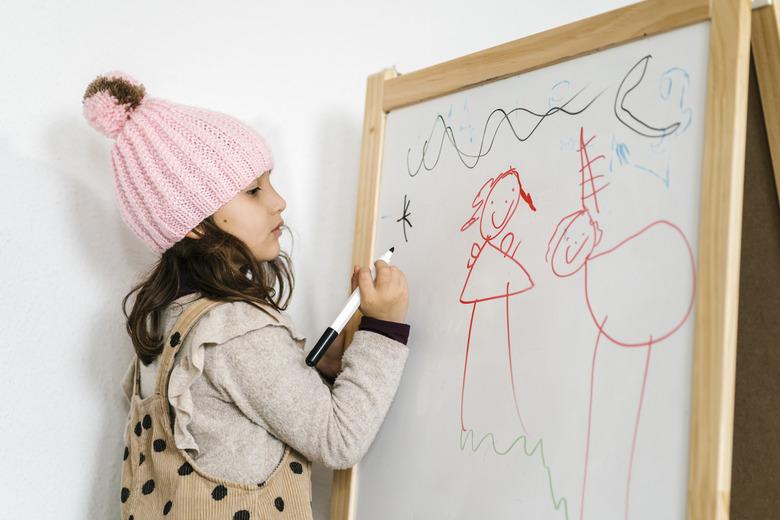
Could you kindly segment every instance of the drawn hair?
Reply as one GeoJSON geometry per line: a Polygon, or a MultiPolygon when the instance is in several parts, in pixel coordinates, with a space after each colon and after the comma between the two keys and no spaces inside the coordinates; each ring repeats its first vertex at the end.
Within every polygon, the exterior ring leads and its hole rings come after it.
{"type": "Polygon", "coordinates": [[[467,221],[461,226],[460,231],[464,231],[480,218],[477,215],[484,204],[487,197],[498,182],[505,177],[512,174],[516,177],[520,191],[520,197],[529,207],[532,211],[536,211],[531,195],[524,190],[517,171],[514,167],[510,168],[497,177],[488,179],[480,188],[472,202],[471,207],[476,210],[467,221]],[[486,187],[489,188],[484,196],[483,194],[486,187]]]}

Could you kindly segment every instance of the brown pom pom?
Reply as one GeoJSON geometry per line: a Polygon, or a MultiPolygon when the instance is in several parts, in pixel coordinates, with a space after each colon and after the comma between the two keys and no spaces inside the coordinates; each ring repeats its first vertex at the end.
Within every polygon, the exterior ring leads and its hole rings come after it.
{"type": "Polygon", "coordinates": [[[106,91],[116,100],[118,104],[127,105],[132,109],[138,106],[146,94],[144,85],[136,82],[127,76],[123,77],[116,75],[101,75],[91,82],[86,89],[83,98],[85,100],[100,91],[106,91]]]}
{"type": "Polygon", "coordinates": [[[120,71],[113,71],[108,73],[100,75],[88,85],[82,100],[83,108],[83,113],[89,124],[105,135],[114,138],[119,134],[130,117],[131,113],[140,105],[146,94],[145,87],[129,75],[120,71]]]}

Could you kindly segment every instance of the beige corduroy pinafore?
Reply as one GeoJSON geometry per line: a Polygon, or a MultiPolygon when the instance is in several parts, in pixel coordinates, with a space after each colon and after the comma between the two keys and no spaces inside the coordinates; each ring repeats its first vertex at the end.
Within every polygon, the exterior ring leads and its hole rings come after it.
{"type": "Polygon", "coordinates": [[[123,520],[179,519],[186,520],[254,520],[278,518],[299,519],[311,519],[311,461],[286,444],[281,462],[263,483],[252,485],[229,481],[204,472],[185,450],[178,449],[174,441],[172,416],[168,399],[168,382],[174,363],[175,354],[195,322],[219,301],[202,298],[195,301],[178,319],[164,345],[154,394],[142,400],[139,395],[140,375],[137,356],[135,362],[129,421],[126,427],[124,456],[121,475],[121,511],[123,520]]]}

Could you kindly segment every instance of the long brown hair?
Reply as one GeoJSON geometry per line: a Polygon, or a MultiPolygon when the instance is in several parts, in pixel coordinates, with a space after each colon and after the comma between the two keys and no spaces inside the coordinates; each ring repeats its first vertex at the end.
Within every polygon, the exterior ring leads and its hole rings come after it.
{"type": "Polygon", "coordinates": [[[147,366],[163,349],[162,317],[165,310],[180,294],[184,280],[203,296],[220,301],[245,301],[272,316],[264,307],[269,306],[278,311],[285,310],[289,303],[294,285],[294,276],[290,257],[283,251],[272,261],[258,261],[243,241],[219,228],[214,222],[213,216],[209,216],[193,230],[200,238],[196,239],[185,236],[163,253],[144,280],[133,288],[122,300],[122,310],[127,320],[126,327],[139,359],[147,366]],[[126,309],[128,298],[138,292],[129,316],[126,309]],[[281,301],[287,288],[286,300],[281,301]]]}

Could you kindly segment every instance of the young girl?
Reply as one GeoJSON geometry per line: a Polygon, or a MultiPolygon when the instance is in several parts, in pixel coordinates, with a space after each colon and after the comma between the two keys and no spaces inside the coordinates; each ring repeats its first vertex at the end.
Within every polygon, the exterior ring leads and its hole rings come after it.
{"type": "Polygon", "coordinates": [[[305,364],[305,339],[285,312],[294,283],[289,256],[280,251],[279,241],[286,202],[272,187],[273,159],[264,139],[243,123],[224,114],[145,96],[145,87],[126,74],[116,71],[99,76],[89,84],[83,98],[84,116],[94,128],[115,140],[111,158],[121,215],[130,228],[161,257],[150,274],[123,299],[123,309],[136,355],[120,383],[130,403],[122,466],[120,499],[123,519],[173,518],[210,519],[311,518],[311,460],[337,470],[355,465],[371,445],[395,395],[408,354],[407,287],[404,274],[396,267],[377,260],[375,281],[366,267],[355,266],[350,285],[360,288],[362,320],[347,349],[341,334],[314,371],[305,364]],[[132,310],[127,314],[127,299],[136,292],[132,310]]]}

